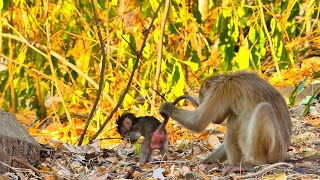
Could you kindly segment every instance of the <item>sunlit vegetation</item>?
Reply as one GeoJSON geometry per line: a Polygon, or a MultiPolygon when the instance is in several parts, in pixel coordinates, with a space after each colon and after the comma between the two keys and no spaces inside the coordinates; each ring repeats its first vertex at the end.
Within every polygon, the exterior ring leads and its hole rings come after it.
{"type": "MultiPolygon", "coordinates": [[[[163,13],[162,7],[146,43],[140,64],[130,89],[126,96],[119,112],[129,110],[139,115],[151,114],[159,117],[157,109],[163,100],[157,95],[152,95],[154,83],[159,83],[157,91],[170,101],[186,92],[194,97],[203,78],[214,73],[244,69],[253,69],[265,77],[272,75],[272,82],[278,85],[285,84],[294,85],[306,75],[318,79],[320,70],[319,59],[309,59],[319,54],[319,40],[319,1],[279,0],[272,1],[260,0],[255,1],[247,0],[211,1],[199,9],[197,1],[172,0],[164,34],[163,55],[159,82],[154,81],[157,68],[157,60],[161,18],[163,13]],[[308,60],[312,65],[301,66],[304,60],[308,60]]],[[[39,141],[43,142],[52,137],[71,143],[75,143],[84,126],[85,121],[94,101],[98,86],[102,55],[90,1],[84,0],[77,1],[3,0],[0,4],[1,11],[0,42],[1,55],[0,64],[0,104],[3,109],[15,113],[24,124],[28,126],[31,133],[36,136],[40,134],[39,141]]],[[[149,24],[160,1],[125,0],[97,1],[97,10],[107,54],[104,93],[87,135],[92,135],[102,123],[115,105],[128,81],[136,56],[130,46],[139,50],[142,45],[145,29],[149,24]]],[[[119,114],[115,114],[100,138],[117,137],[114,121],[119,114]]],[[[108,146],[120,141],[117,138],[104,143],[108,146]]]]}

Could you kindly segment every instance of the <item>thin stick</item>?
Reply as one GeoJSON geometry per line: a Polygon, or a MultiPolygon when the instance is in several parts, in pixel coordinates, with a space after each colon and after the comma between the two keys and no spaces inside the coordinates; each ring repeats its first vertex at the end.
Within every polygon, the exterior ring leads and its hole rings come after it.
{"type": "Polygon", "coordinates": [[[100,27],[100,24],[98,19],[96,10],[94,2],[94,0],[91,0],[93,10],[97,28],[98,34],[99,39],[102,53],[102,64],[101,66],[99,87],[97,92],[96,94],[96,98],[92,107],[84,128],[81,135],[79,139],[78,145],[81,146],[85,135],[89,125],[95,112],[101,96],[104,85],[104,78],[106,66],[106,57],[107,55],[105,49],[105,43],[104,43],[100,27]]]}
{"type": "MultiPolygon", "coordinates": [[[[56,88],[57,94],[58,94],[63,107],[67,117],[67,119],[70,125],[71,125],[69,130],[73,136],[76,136],[76,128],[74,123],[74,119],[72,119],[70,114],[66,103],[62,94],[62,91],[59,84],[58,79],[59,79],[56,72],[51,56],[50,52],[51,50],[51,37],[50,33],[49,14],[49,0],[47,0],[46,3],[46,19],[45,23],[46,27],[47,43],[47,55],[46,57],[49,63],[50,68],[53,78],[53,84],[56,88]]],[[[53,102],[51,104],[53,108],[54,107],[53,102]]],[[[52,90],[51,92],[51,96],[53,97],[52,90]]]]}
{"type": "Polygon", "coordinates": [[[280,163],[276,163],[269,166],[261,170],[251,174],[249,174],[242,176],[236,176],[235,179],[244,179],[251,178],[262,175],[263,174],[271,170],[276,167],[281,166],[287,166],[291,168],[293,168],[293,165],[283,162],[278,162],[280,163]]]}
{"type": "Polygon", "coordinates": [[[170,3],[171,0],[166,0],[164,12],[162,17],[160,33],[159,39],[158,50],[157,64],[155,77],[153,85],[153,89],[156,91],[153,91],[152,96],[152,101],[151,112],[155,111],[154,110],[154,107],[156,103],[156,93],[158,89],[159,82],[161,69],[161,65],[163,52],[162,53],[163,47],[163,38],[165,27],[166,20],[168,15],[170,5],[171,1],[170,3]]]}
{"type": "Polygon", "coordinates": [[[274,53],[274,48],[270,34],[269,34],[267,26],[265,21],[262,4],[261,0],[258,0],[260,10],[261,18],[262,23],[266,34],[270,45],[270,48],[274,63],[276,67],[277,72],[282,83],[283,80],[280,71],[278,63],[278,59],[275,52],[274,53]]]}
{"type": "Polygon", "coordinates": [[[148,162],[148,164],[152,164],[165,163],[171,163],[180,164],[184,163],[188,163],[191,161],[174,161],[170,160],[172,161],[156,161],[148,162]]]}
{"type": "Polygon", "coordinates": [[[153,89],[154,92],[155,90],[156,94],[157,94],[165,101],[167,102],[166,98],[157,91],[158,90],[153,89]]]}
{"type": "Polygon", "coordinates": [[[129,40],[126,40],[121,34],[122,39],[128,44],[135,54],[139,53],[136,51],[136,49],[134,49],[134,47],[127,41],[129,40]]]}
{"type": "Polygon", "coordinates": [[[17,157],[15,156],[13,156],[12,159],[12,161],[15,161],[21,165],[29,169],[30,169],[35,172],[38,176],[42,176],[43,174],[41,171],[34,167],[29,164],[30,163],[25,162],[17,157]]]}
{"type": "Polygon", "coordinates": [[[107,118],[103,124],[97,132],[93,136],[90,140],[89,143],[92,143],[105,127],[114,114],[122,103],[124,99],[124,98],[128,91],[132,82],[134,74],[138,66],[140,59],[141,59],[143,50],[146,45],[146,42],[151,29],[153,25],[155,19],[164,0],[161,0],[161,1],[147,30],[146,29],[146,34],[143,41],[142,46],[140,49],[139,53],[138,53],[136,58],[137,58],[135,62],[129,79],[127,84],[120,97],[117,104],[116,105],[107,118]]]}

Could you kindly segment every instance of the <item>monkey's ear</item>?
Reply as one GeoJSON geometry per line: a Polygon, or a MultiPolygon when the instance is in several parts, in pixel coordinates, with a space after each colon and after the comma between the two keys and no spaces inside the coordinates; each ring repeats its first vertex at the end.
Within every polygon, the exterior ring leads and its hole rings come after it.
{"type": "Polygon", "coordinates": [[[204,88],[207,90],[211,87],[212,83],[208,80],[206,80],[203,84],[204,88]]]}

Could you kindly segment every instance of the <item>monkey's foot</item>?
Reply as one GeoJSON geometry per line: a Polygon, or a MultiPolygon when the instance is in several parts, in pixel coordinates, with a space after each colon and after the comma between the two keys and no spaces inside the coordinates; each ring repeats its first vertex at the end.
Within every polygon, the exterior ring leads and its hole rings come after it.
{"type": "Polygon", "coordinates": [[[229,165],[225,166],[222,170],[222,175],[224,175],[224,176],[229,174],[232,173],[241,172],[248,171],[248,170],[247,168],[234,165],[229,165]]]}

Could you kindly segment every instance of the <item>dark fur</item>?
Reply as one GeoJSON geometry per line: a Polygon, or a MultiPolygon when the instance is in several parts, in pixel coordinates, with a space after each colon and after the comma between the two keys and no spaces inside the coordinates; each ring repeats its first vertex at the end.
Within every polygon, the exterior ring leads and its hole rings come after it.
{"type": "Polygon", "coordinates": [[[166,139],[167,133],[166,131],[163,127],[163,132],[164,136],[160,137],[156,137],[158,141],[151,141],[152,138],[154,133],[162,123],[159,120],[152,116],[148,116],[136,117],[131,113],[127,113],[125,114],[124,114],[119,118],[117,122],[118,127],[118,131],[121,135],[121,129],[123,126],[124,120],[127,118],[131,120],[132,124],[132,125],[129,130],[128,130],[124,133],[123,137],[129,140],[130,140],[131,143],[135,143],[142,136],[144,137],[144,141],[141,143],[141,147],[140,162],[142,164],[147,162],[150,161],[152,153],[154,149],[160,149],[161,153],[164,157],[165,159],[167,158],[168,150],[168,144],[167,137],[166,139]],[[150,144],[153,143],[155,144],[150,144]],[[153,148],[156,147],[158,148],[153,148]]]}
{"type": "Polygon", "coordinates": [[[121,114],[123,115],[119,117],[116,123],[117,123],[118,127],[117,125],[117,129],[120,134],[121,131],[123,121],[124,123],[125,118],[128,118],[132,120],[132,125],[134,125],[136,121],[136,118],[134,114],[132,113],[124,113],[126,114],[121,114]]]}

